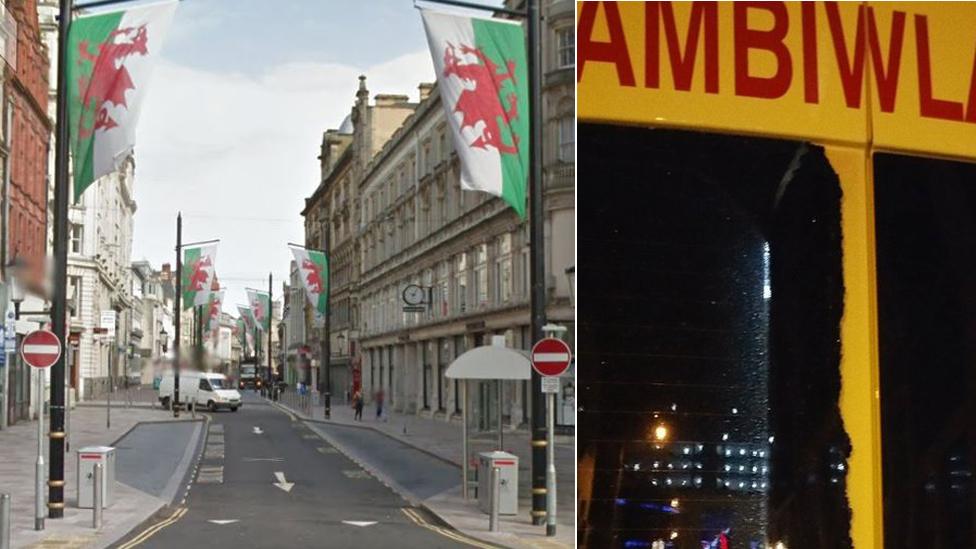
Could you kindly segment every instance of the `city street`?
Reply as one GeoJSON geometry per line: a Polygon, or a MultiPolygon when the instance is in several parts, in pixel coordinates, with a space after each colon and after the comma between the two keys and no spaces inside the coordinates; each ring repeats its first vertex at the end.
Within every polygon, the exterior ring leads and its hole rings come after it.
{"type": "Polygon", "coordinates": [[[462,535],[438,524],[434,518],[411,505],[337,451],[313,431],[252,393],[244,394],[244,406],[237,412],[211,413],[206,444],[186,495],[178,494],[173,506],[164,509],[112,547],[195,547],[205,540],[208,547],[425,547],[491,547],[482,541],[466,540],[462,535]]]}

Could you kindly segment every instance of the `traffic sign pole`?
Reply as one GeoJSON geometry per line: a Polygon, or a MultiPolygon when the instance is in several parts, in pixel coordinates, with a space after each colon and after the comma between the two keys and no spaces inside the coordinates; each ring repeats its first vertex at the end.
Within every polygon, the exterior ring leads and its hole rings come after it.
{"type": "Polygon", "coordinates": [[[566,328],[546,324],[547,337],[537,342],[533,347],[531,355],[533,368],[542,377],[541,391],[546,397],[546,495],[546,514],[545,519],[547,536],[556,536],[556,471],[554,461],[554,421],[556,401],[556,395],[559,391],[559,378],[568,368],[573,355],[567,344],[553,336],[566,328]]]}
{"type": "Polygon", "coordinates": [[[51,367],[61,358],[62,350],[59,338],[52,332],[45,330],[35,330],[27,335],[23,340],[20,351],[24,362],[36,370],[37,412],[38,419],[37,428],[37,452],[35,478],[35,530],[43,530],[46,512],[44,498],[45,463],[43,450],[44,434],[44,388],[45,370],[51,367]]]}

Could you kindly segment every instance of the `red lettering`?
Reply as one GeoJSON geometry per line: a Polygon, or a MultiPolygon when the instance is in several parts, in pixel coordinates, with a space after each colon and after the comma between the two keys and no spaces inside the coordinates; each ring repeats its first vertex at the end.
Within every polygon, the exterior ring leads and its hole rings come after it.
{"type": "Polygon", "coordinates": [[[836,2],[826,2],[825,7],[831,36],[838,65],[838,69],[847,106],[851,108],[860,108],[863,81],[865,52],[862,20],[863,6],[859,6],[854,47],[853,62],[848,58],[846,41],[838,7],[836,2]]]}
{"type": "Polygon", "coordinates": [[[904,34],[906,13],[898,11],[893,12],[891,32],[891,41],[889,45],[887,68],[883,66],[878,35],[873,8],[868,6],[868,33],[872,64],[877,84],[879,99],[880,112],[894,112],[900,63],[904,34]]]}
{"type": "Polygon", "coordinates": [[[803,50],[804,98],[806,103],[819,103],[819,83],[815,7],[814,2],[801,2],[801,19],[803,50]]]}
{"type": "Polygon", "coordinates": [[[968,104],[966,120],[968,122],[976,123],[976,54],[974,58],[969,91],[968,104]]]}
{"type": "Polygon", "coordinates": [[[735,76],[736,95],[772,99],[782,96],[788,91],[792,77],[792,63],[789,52],[783,41],[788,32],[789,22],[787,10],[784,2],[734,2],[733,9],[735,76]],[[749,49],[767,50],[775,55],[777,63],[776,71],[772,77],[750,76],[748,68],[749,49]],[[774,16],[774,27],[766,32],[748,28],[747,12],[750,8],[765,10],[774,16]]]}
{"type": "Polygon", "coordinates": [[[950,120],[961,121],[963,117],[963,105],[958,102],[938,99],[933,96],[930,51],[926,16],[918,14],[914,16],[916,29],[916,44],[918,60],[919,91],[920,97],[920,116],[950,120]]]}
{"type": "Polygon", "coordinates": [[[718,7],[716,2],[692,2],[690,21],[686,36],[685,51],[681,53],[672,2],[645,2],[645,31],[646,45],[645,68],[645,86],[649,88],[660,88],[660,39],[659,28],[663,24],[676,91],[690,91],[700,36],[704,27],[704,55],[705,89],[706,93],[719,93],[718,54],[718,7]]]}
{"type": "Polygon", "coordinates": [[[635,86],[635,80],[618,8],[616,2],[585,2],[582,6],[579,18],[577,76],[579,82],[587,61],[614,63],[616,68],[619,84],[623,86],[635,86]],[[610,38],[610,42],[598,42],[591,40],[597,9],[601,4],[604,8],[610,38]]]}
{"type": "Polygon", "coordinates": [[[846,104],[850,108],[860,108],[865,71],[866,47],[864,30],[867,26],[867,41],[869,45],[873,70],[878,90],[880,108],[881,112],[893,112],[897,93],[897,86],[904,35],[906,13],[898,11],[893,12],[891,28],[891,38],[888,48],[888,64],[884,62],[873,8],[867,8],[867,25],[864,24],[864,5],[858,6],[858,12],[852,58],[848,56],[848,50],[837,2],[826,2],[825,7],[846,104]]]}

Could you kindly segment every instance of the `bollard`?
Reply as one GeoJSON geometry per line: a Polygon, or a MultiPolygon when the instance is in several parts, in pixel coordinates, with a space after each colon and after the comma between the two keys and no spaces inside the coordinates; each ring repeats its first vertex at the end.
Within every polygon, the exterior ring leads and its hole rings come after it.
{"type": "Polygon", "coordinates": [[[103,467],[101,463],[94,464],[93,479],[93,486],[94,492],[93,497],[93,520],[92,527],[96,529],[100,529],[102,522],[103,488],[103,467]]]}
{"type": "Polygon", "coordinates": [[[11,499],[9,494],[5,493],[0,494],[0,549],[10,549],[10,540],[11,520],[10,516],[11,512],[11,499]]]}
{"type": "Polygon", "coordinates": [[[500,497],[500,467],[492,467],[490,480],[491,484],[491,498],[490,529],[491,532],[498,532],[500,497]]]}

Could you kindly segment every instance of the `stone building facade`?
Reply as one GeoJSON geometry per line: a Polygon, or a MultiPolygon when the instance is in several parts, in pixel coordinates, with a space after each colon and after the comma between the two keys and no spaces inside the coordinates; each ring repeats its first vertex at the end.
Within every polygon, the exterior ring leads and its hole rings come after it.
{"type": "MultiPolygon", "coordinates": [[[[341,403],[356,390],[361,376],[360,357],[357,346],[361,320],[358,287],[361,270],[360,205],[360,180],[370,161],[417,106],[404,95],[376,95],[371,104],[365,76],[360,76],[355,102],[350,114],[338,128],[324,133],[319,157],[321,172],[320,182],[311,196],[306,199],[306,206],[302,212],[305,219],[306,247],[329,250],[331,279],[330,308],[330,390],[335,402],[341,403]],[[325,239],[326,226],[329,232],[325,239]]],[[[308,342],[313,358],[313,369],[321,363],[320,351],[321,323],[306,312],[308,342]]]]}
{"type": "MultiPolygon", "coordinates": [[[[332,333],[346,336],[342,351],[348,353],[368,400],[382,389],[394,410],[448,420],[460,417],[459,384],[445,377],[446,366],[466,350],[489,343],[493,335],[503,335],[509,348],[531,349],[528,224],[501,200],[485,193],[462,191],[459,181],[460,168],[437,87],[424,83],[419,104],[402,104],[411,112],[373,155],[355,148],[370,132],[354,122],[351,137],[328,131],[323,144],[323,182],[306,205],[306,244],[319,244],[321,216],[328,216],[334,285],[330,302],[332,333]],[[403,289],[410,285],[421,286],[428,296],[422,312],[404,312],[403,289]]],[[[543,91],[545,227],[545,256],[548,321],[568,327],[567,338],[572,340],[574,317],[568,271],[575,265],[575,129],[573,61],[574,7],[570,2],[547,2],[545,8],[543,91]]],[[[531,402],[529,382],[504,382],[502,420],[509,428],[527,425],[531,402]]],[[[497,384],[481,383],[470,388],[475,425],[488,430],[497,414],[497,384]]],[[[566,376],[556,422],[565,426],[574,425],[574,377],[566,376]]],[[[353,388],[353,379],[345,379],[346,387],[333,385],[333,395],[353,388]]],[[[355,375],[339,356],[332,364],[355,375]]],[[[354,113],[363,103],[361,86],[354,113]]]]}

